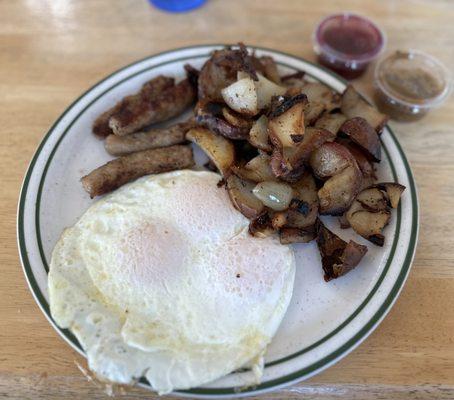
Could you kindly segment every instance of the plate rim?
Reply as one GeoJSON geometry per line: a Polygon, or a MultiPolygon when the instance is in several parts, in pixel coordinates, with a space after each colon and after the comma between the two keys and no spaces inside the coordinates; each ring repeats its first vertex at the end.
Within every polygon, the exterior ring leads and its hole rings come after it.
{"type": "MultiPolygon", "coordinates": [[[[379,308],[373,315],[367,323],[362,324],[362,328],[351,338],[345,343],[323,359],[318,361],[322,366],[313,368],[313,373],[304,373],[304,369],[266,382],[253,389],[238,393],[231,388],[198,388],[186,391],[176,391],[179,395],[206,397],[221,397],[230,396],[240,397],[254,395],[272,390],[295,383],[311,376],[330,366],[358,346],[375,328],[387,314],[399,295],[408,276],[414,257],[419,231],[419,204],[415,181],[408,161],[392,129],[387,125],[390,136],[402,162],[410,184],[412,211],[412,228],[409,234],[410,238],[407,251],[397,276],[388,295],[379,308]],[[331,359],[324,363],[325,358],[331,359]]],[[[44,306],[48,302],[43,297],[40,289],[35,279],[28,257],[23,226],[23,214],[27,191],[35,165],[44,146],[54,130],[67,113],[85,96],[113,76],[145,61],[165,55],[192,49],[201,49],[205,48],[210,51],[216,48],[225,46],[225,44],[204,44],[178,48],[154,54],[131,63],[113,72],[94,84],[69,105],[52,125],[40,142],[28,166],[22,183],[17,212],[17,235],[19,251],[22,266],[29,288],[42,311],[51,324],[74,349],[75,342],[62,335],[61,328],[56,326],[44,306]],[[30,270],[31,278],[25,267],[26,262],[30,270]]],[[[259,46],[247,46],[248,48],[282,55],[312,65],[345,84],[347,83],[344,79],[327,69],[302,58],[281,51],[259,46]]],[[[79,346],[78,353],[84,354],[79,346]]],[[[67,329],[65,333],[73,336],[67,329]]]]}

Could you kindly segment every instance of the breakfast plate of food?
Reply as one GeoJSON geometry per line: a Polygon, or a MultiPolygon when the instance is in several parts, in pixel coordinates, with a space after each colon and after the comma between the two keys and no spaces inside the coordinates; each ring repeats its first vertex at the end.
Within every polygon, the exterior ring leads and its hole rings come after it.
{"type": "Polygon", "coordinates": [[[409,164],[385,116],[376,110],[352,86],[328,70],[296,57],[272,49],[239,46],[203,45],[169,51],[140,60],[106,77],[76,100],[53,125],[37,149],[24,179],[18,210],[18,241],[22,264],[31,292],[50,323],[69,345],[87,358],[88,367],[97,379],[107,383],[142,386],[163,394],[171,392],[190,397],[238,397],[258,394],[303,380],[325,369],[353,350],[374,330],[393,305],[410,270],[418,235],[418,209],[416,188],[409,164]]]}

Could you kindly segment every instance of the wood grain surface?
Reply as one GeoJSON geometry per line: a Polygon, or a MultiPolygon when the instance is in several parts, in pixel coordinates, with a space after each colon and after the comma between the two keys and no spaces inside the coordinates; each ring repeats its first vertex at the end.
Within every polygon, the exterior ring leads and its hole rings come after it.
{"type": "MultiPolygon", "coordinates": [[[[0,397],[15,399],[105,399],[109,394],[104,388],[86,379],[76,365],[85,365],[84,360],[68,347],[51,327],[36,305],[27,287],[19,261],[16,242],[16,207],[22,179],[35,148],[50,125],[78,95],[109,73],[129,63],[154,53],[182,46],[205,43],[233,43],[239,41],[274,48],[313,60],[310,35],[319,18],[336,11],[351,10],[370,16],[384,28],[388,35],[388,50],[414,48],[432,53],[452,68],[454,64],[454,3],[450,1],[397,0],[393,1],[355,0],[278,1],[208,0],[203,8],[184,14],[167,14],[152,8],[146,0],[127,1],[123,0],[0,0],[0,109],[1,129],[0,152],[0,205],[0,314],[0,397]]],[[[421,214],[420,238],[415,261],[405,288],[393,309],[376,331],[354,352],[329,369],[307,381],[262,397],[287,399],[454,399],[454,102],[451,98],[445,105],[419,122],[405,124],[391,123],[411,163],[418,184],[421,214]]],[[[158,397],[139,388],[124,392],[117,390],[118,398],[149,399],[158,397]]],[[[368,96],[372,93],[371,71],[356,83],[368,96]]]]}

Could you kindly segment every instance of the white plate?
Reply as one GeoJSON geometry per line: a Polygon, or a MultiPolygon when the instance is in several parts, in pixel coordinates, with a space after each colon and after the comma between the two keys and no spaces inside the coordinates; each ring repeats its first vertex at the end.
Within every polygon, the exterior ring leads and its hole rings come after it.
{"type": "MultiPolygon", "coordinates": [[[[387,127],[381,136],[384,157],[378,168],[379,179],[389,181],[397,181],[407,187],[399,207],[393,214],[391,223],[385,230],[386,242],[384,248],[379,248],[362,239],[349,230],[339,232],[337,220],[331,217],[323,218],[329,227],[346,239],[354,238],[358,242],[368,245],[369,251],[358,268],[341,278],[325,284],[318,252],[314,243],[296,246],[297,271],[293,298],[284,320],[267,353],[265,370],[261,386],[239,390],[250,372],[236,372],[202,387],[178,393],[193,397],[223,397],[252,395],[294,383],[318,373],[349,353],[366,338],[385,316],[396,299],[408,275],[416,245],[418,229],[418,210],[415,184],[406,158],[393,132],[387,127]]],[[[94,200],[90,200],[79,182],[80,177],[111,158],[105,151],[101,142],[90,133],[94,118],[126,95],[137,91],[144,82],[159,74],[182,77],[185,62],[200,67],[212,51],[221,45],[205,45],[174,50],[146,58],[115,72],[91,88],[71,105],[55,123],[44,138],[31,162],[23,183],[18,212],[18,239],[22,264],[32,293],[51,324],[72,347],[83,354],[77,341],[68,331],[57,327],[50,316],[48,303],[47,274],[51,251],[64,228],[72,225],[94,200]]],[[[283,73],[299,70],[341,92],[347,83],[333,73],[299,58],[279,52],[262,48],[256,48],[257,55],[272,55],[283,73]]]]}

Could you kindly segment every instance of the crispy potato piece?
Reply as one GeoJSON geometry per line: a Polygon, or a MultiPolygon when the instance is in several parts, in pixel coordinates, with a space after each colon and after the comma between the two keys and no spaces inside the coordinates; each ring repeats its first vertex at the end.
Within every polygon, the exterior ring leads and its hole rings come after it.
{"type": "Polygon", "coordinates": [[[286,227],[302,228],[306,228],[315,224],[318,214],[319,201],[318,200],[317,189],[314,178],[311,173],[305,172],[299,181],[298,181],[292,185],[294,192],[294,196],[287,211],[286,210],[287,216],[286,227]]]}
{"type": "MultiPolygon", "coordinates": [[[[269,107],[272,102],[273,97],[285,95],[287,88],[276,83],[259,73],[256,73],[257,78],[254,82],[256,88],[258,105],[259,110],[265,109],[269,107]]],[[[238,74],[238,80],[250,77],[247,73],[240,71],[238,74]]]]}
{"type": "Polygon", "coordinates": [[[364,118],[376,131],[377,133],[381,133],[388,120],[388,116],[381,113],[365,101],[353,87],[354,86],[349,85],[344,92],[342,96],[341,107],[341,112],[349,118],[360,117],[364,118]]]}
{"type": "Polygon", "coordinates": [[[304,229],[309,226],[313,225],[318,215],[318,199],[316,203],[310,203],[303,200],[294,199],[291,202],[288,209],[286,211],[286,221],[285,226],[290,227],[304,229]]]}
{"type": "Polygon", "coordinates": [[[340,129],[341,132],[349,137],[352,141],[365,150],[366,154],[375,162],[380,162],[381,158],[381,147],[378,135],[372,126],[363,118],[359,117],[355,117],[344,122],[340,129]]]}
{"type": "Polygon", "coordinates": [[[264,205],[252,192],[256,184],[252,182],[244,180],[233,174],[226,179],[226,187],[231,200],[234,206],[245,216],[250,219],[254,219],[261,215],[264,209],[264,205]]]}
{"type": "Polygon", "coordinates": [[[261,110],[267,108],[271,103],[273,97],[278,96],[284,95],[287,89],[285,87],[278,85],[270,80],[269,80],[262,75],[261,74],[257,74],[258,79],[255,83],[257,94],[258,108],[261,110]]]}
{"type": "Polygon", "coordinates": [[[223,100],[223,99],[220,91],[236,81],[238,71],[245,71],[254,79],[256,79],[255,68],[253,67],[251,58],[248,54],[247,50],[244,45],[240,45],[238,49],[227,48],[222,50],[214,51],[210,58],[201,69],[198,81],[198,96],[199,100],[211,101],[218,102],[223,100]]]}
{"type": "Polygon", "coordinates": [[[253,78],[249,72],[242,71],[238,71],[237,76],[237,81],[248,78],[250,78],[256,81],[258,80],[258,78],[256,74],[253,78]]]}
{"type": "MultiPolygon", "coordinates": [[[[274,147],[271,157],[271,161],[270,166],[273,173],[276,177],[287,182],[292,183],[298,181],[303,174],[305,170],[304,163],[295,168],[292,168],[289,163],[284,156],[282,150],[274,147]]],[[[286,149],[282,149],[285,151],[286,149]]]]}
{"type": "Polygon", "coordinates": [[[295,89],[297,89],[300,94],[301,90],[308,81],[304,79],[305,75],[305,71],[297,71],[297,72],[290,74],[281,77],[282,84],[288,88],[295,89]]]}
{"type": "Polygon", "coordinates": [[[223,99],[221,94],[221,90],[236,81],[237,69],[232,71],[217,64],[215,60],[216,55],[220,53],[215,52],[211,58],[204,65],[199,76],[198,91],[198,96],[199,100],[222,101],[223,99]]]}
{"type": "Polygon", "coordinates": [[[347,118],[343,114],[339,113],[335,113],[331,114],[329,113],[325,113],[316,121],[315,126],[317,128],[325,129],[333,133],[333,134],[337,134],[340,128],[347,118]]]}
{"type": "Polygon", "coordinates": [[[342,257],[341,260],[343,263],[343,268],[339,269],[334,267],[335,274],[339,276],[344,274],[352,269],[357,266],[368,250],[367,246],[358,244],[354,241],[350,240],[347,244],[342,257]]]}
{"type": "Polygon", "coordinates": [[[317,103],[322,105],[324,110],[330,111],[340,107],[341,103],[341,97],[332,90],[327,86],[319,82],[306,82],[302,88],[302,93],[306,94],[309,102],[317,103]]]}
{"type": "Polygon", "coordinates": [[[226,121],[222,117],[222,105],[217,103],[208,103],[200,102],[196,105],[195,112],[195,119],[197,124],[204,127],[217,134],[233,140],[243,140],[249,137],[249,129],[243,127],[235,126],[226,121]]]}
{"type": "Polygon", "coordinates": [[[320,204],[320,214],[340,215],[349,208],[361,187],[362,179],[362,175],[355,161],[340,172],[328,179],[324,184],[322,188],[318,191],[318,195],[320,204]]]}
{"type": "Polygon", "coordinates": [[[357,197],[345,214],[345,218],[349,224],[357,233],[378,246],[383,246],[385,238],[381,232],[389,222],[391,215],[388,205],[388,197],[380,190],[376,186],[370,188],[364,189],[357,197]]]}
{"type": "Polygon", "coordinates": [[[191,105],[195,101],[196,95],[196,90],[188,79],[185,79],[171,87],[167,87],[152,97],[142,96],[137,97],[134,101],[125,102],[121,108],[110,117],[109,122],[109,126],[116,135],[123,136],[137,131],[153,123],[162,122],[179,115],[191,105]]]}
{"type": "Polygon", "coordinates": [[[324,179],[335,175],[354,163],[354,159],[350,152],[343,146],[334,142],[326,142],[312,152],[310,159],[310,164],[316,177],[320,179],[324,179]]]}
{"type": "Polygon", "coordinates": [[[381,210],[376,212],[372,212],[364,209],[363,208],[357,209],[359,203],[355,202],[353,207],[346,213],[346,217],[350,225],[356,233],[380,247],[383,246],[385,238],[382,233],[385,226],[389,223],[391,216],[390,210],[381,210]]]}
{"type": "Polygon", "coordinates": [[[387,210],[388,206],[388,200],[386,195],[382,191],[375,187],[371,187],[373,188],[368,188],[363,190],[357,195],[356,199],[361,205],[365,210],[375,212],[387,210]]]}
{"type": "Polygon", "coordinates": [[[350,226],[349,220],[352,214],[353,214],[358,211],[364,210],[363,206],[359,202],[355,200],[352,203],[348,210],[345,211],[344,216],[347,224],[350,226]]]}
{"type": "Polygon", "coordinates": [[[303,104],[299,102],[280,116],[269,121],[268,126],[269,137],[274,145],[280,148],[287,147],[293,147],[297,146],[298,140],[304,135],[304,121],[303,104]]]}
{"type": "Polygon", "coordinates": [[[309,227],[306,229],[288,227],[280,228],[279,234],[280,238],[280,243],[283,244],[304,243],[308,243],[316,238],[316,231],[314,227],[309,227]]]}
{"type": "Polygon", "coordinates": [[[247,129],[250,130],[252,126],[252,121],[241,116],[237,113],[231,109],[227,107],[223,107],[222,110],[222,115],[228,123],[232,125],[243,129],[247,129]]]}
{"type": "Polygon", "coordinates": [[[308,100],[304,94],[298,94],[291,96],[280,96],[276,97],[271,105],[271,109],[268,114],[268,119],[276,118],[283,114],[288,110],[292,108],[295,104],[301,103],[305,104],[308,100]]]}
{"type": "Polygon", "coordinates": [[[398,183],[392,182],[386,182],[384,183],[379,183],[375,185],[378,188],[386,192],[388,196],[390,204],[392,208],[397,208],[402,194],[406,187],[398,183]]]}
{"type": "Polygon", "coordinates": [[[365,176],[363,173],[362,181],[361,183],[359,192],[370,187],[374,185],[376,181],[376,178],[372,176],[365,176]]]}
{"type": "Polygon", "coordinates": [[[256,121],[255,121],[249,133],[249,137],[248,141],[255,147],[261,150],[268,152],[272,151],[272,147],[269,141],[268,130],[268,121],[267,116],[263,115],[256,121]]]}
{"type": "Polygon", "coordinates": [[[308,99],[304,109],[304,120],[305,126],[312,126],[325,111],[330,111],[340,106],[340,96],[336,94],[328,87],[318,82],[309,82],[297,77],[298,78],[292,78],[286,79],[284,83],[289,88],[287,94],[290,95],[296,95],[302,93],[306,95],[308,99]]]}
{"type": "Polygon", "coordinates": [[[147,174],[154,174],[188,168],[194,165],[192,150],[190,146],[176,145],[168,147],[156,149],[152,149],[138,152],[115,159],[89,173],[81,179],[82,184],[85,190],[89,193],[91,198],[107,193],[127,183],[147,174]]]}
{"type": "Polygon", "coordinates": [[[317,190],[313,176],[308,172],[303,172],[296,182],[292,184],[293,194],[288,207],[286,210],[275,214],[279,214],[279,219],[283,213],[285,216],[285,227],[306,228],[314,224],[318,214],[318,201],[317,190]]]}
{"type": "Polygon", "coordinates": [[[276,178],[273,173],[270,166],[271,157],[266,154],[260,154],[249,161],[243,166],[232,165],[231,169],[233,173],[243,179],[249,180],[255,182],[271,181],[276,180],[276,178]]]}
{"type": "Polygon", "coordinates": [[[180,123],[167,128],[159,129],[154,129],[143,132],[138,132],[125,136],[110,135],[106,137],[104,144],[107,152],[112,155],[116,156],[120,156],[149,149],[164,147],[177,144],[184,143],[186,140],[185,136],[187,131],[190,129],[193,124],[189,123],[180,123]]]}
{"type": "Polygon", "coordinates": [[[224,177],[228,176],[230,173],[230,168],[233,164],[235,159],[235,153],[233,144],[228,140],[223,137],[213,133],[207,129],[198,127],[199,128],[193,128],[187,132],[186,137],[187,139],[196,144],[202,149],[213,162],[224,177]]]}
{"type": "Polygon", "coordinates": [[[257,66],[254,64],[257,70],[260,70],[266,78],[279,85],[281,84],[281,80],[280,76],[278,72],[277,64],[271,56],[263,56],[259,58],[255,58],[260,64],[261,68],[257,66]]]}
{"type": "Polygon", "coordinates": [[[323,113],[325,110],[325,106],[321,103],[316,102],[312,101],[310,101],[305,105],[304,110],[304,120],[305,126],[310,126],[314,124],[323,113]]]}
{"type": "Polygon", "coordinates": [[[314,177],[310,172],[306,171],[302,176],[298,182],[293,185],[294,191],[297,198],[311,203],[313,202],[317,202],[317,188],[316,183],[314,177]]]}
{"type": "Polygon", "coordinates": [[[292,172],[289,164],[285,162],[284,158],[283,157],[282,150],[275,148],[274,147],[271,155],[271,159],[270,166],[274,175],[278,178],[282,178],[287,174],[292,172]]]}
{"type": "Polygon", "coordinates": [[[284,96],[289,98],[292,97],[302,94],[300,89],[299,89],[295,87],[288,87],[284,96]]]}
{"type": "Polygon", "coordinates": [[[268,237],[275,232],[275,229],[273,228],[269,213],[265,211],[255,218],[250,221],[249,228],[249,232],[252,236],[260,238],[268,237]]]}
{"type": "Polygon", "coordinates": [[[288,163],[293,167],[291,168],[296,169],[308,161],[311,154],[314,150],[326,142],[332,141],[335,139],[336,135],[329,131],[323,129],[317,128],[312,128],[310,127],[305,129],[303,140],[299,143],[294,152],[288,158],[288,163]]]}
{"type": "Polygon", "coordinates": [[[282,101],[275,104],[268,117],[268,131],[270,139],[274,146],[279,148],[296,146],[298,142],[304,134],[304,115],[303,111],[307,96],[301,95],[287,98],[282,97],[282,101]]]}
{"type": "Polygon", "coordinates": [[[348,243],[340,238],[328,229],[318,220],[317,229],[317,243],[320,253],[322,261],[322,265],[324,272],[324,278],[326,282],[346,274],[357,266],[367,251],[367,247],[352,241],[348,243]]]}
{"type": "Polygon", "coordinates": [[[257,91],[255,84],[252,78],[246,77],[235,82],[220,91],[221,92],[223,99],[228,106],[240,114],[244,114],[249,116],[253,116],[257,114],[259,110],[257,91]]]}
{"type": "Polygon", "coordinates": [[[363,176],[354,158],[348,150],[343,146],[335,142],[331,143],[329,142],[323,144],[312,153],[310,160],[310,164],[314,173],[318,178],[323,179],[329,178],[318,192],[321,214],[340,215],[350,206],[361,187],[363,176]]]}
{"type": "Polygon", "coordinates": [[[366,156],[362,148],[350,141],[349,139],[345,138],[341,139],[337,138],[338,143],[347,148],[352,155],[355,159],[363,175],[363,182],[364,188],[369,187],[376,179],[375,171],[372,163],[366,156]]]}

